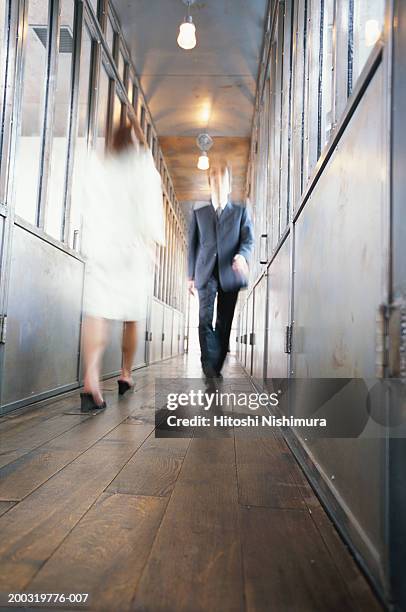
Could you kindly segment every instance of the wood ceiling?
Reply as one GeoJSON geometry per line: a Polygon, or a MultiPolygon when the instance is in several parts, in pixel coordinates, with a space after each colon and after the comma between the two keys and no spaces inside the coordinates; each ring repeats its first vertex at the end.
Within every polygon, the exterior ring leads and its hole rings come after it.
{"type": "Polygon", "coordinates": [[[198,44],[192,51],[184,51],[177,46],[176,40],[179,26],[185,14],[185,6],[182,0],[113,0],[149,106],[179,201],[188,203],[210,198],[206,173],[198,170],[196,166],[199,152],[196,142],[197,134],[207,131],[215,142],[209,155],[213,162],[217,157],[226,158],[233,168],[233,200],[242,201],[244,193],[259,58],[262,43],[267,0],[210,0],[197,2],[192,6],[191,11],[196,28],[198,44]]]}
{"type": "MultiPolygon", "coordinates": [[[[171,173],[178,199],[182,202],[203,201],[210,199],[210,192],[207,177],[207,172],[197,169],[197,162],[199,154],[195,137],[189,137],[165,136],[160,138],[161,147],[171,173]]],[[[243,202],[245,194],[245,179],[249,153],[250,139],[246,137],[216,137],[212,148],[209,153],[211,164],[222,159],[231,165],[232,173],[232,183],[233,191],[231,195],[233,201],[243,202]]]]}

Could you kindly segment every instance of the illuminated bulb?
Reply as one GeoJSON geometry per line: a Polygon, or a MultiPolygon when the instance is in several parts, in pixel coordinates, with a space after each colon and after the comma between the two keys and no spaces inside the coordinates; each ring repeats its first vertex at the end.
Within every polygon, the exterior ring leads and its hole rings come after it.
{"type": "Polygon", "coordinates": [[[197,167],[201,170],[208,170],[210,166],[209,159],[207,153],[208,152],[202,152],[202,153],[199,158],[197,167]]]}
{"type": "Polygon", "coordinates": [[[380,36],[381,32],[380,26],[378,20],[370,19],[365,24],[365,43],[367,47],[372,47],[376,43],[380,36]]]}
{"type": "Polygon", "coordinates": [[[208,124],[210,119],[211,113],[211,106],[210,102],[205,102],[207,103],[204,103],[201,109],[200,114],[201,123],[204,125],[208,124]]]}
{"type": "Polygon", "coordinates": [[[190,16],[187,21],[183,22],[180,26],[179,30],[179,34],[177,40],[178,45],[182,48],[186,50],[193,49],[196,45],[196,29],[190,16]]]}

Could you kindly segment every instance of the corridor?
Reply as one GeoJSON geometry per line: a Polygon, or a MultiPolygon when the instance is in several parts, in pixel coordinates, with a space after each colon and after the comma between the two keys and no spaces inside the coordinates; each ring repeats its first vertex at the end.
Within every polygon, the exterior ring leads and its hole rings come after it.
{"type": "MultiPolygon", "coordinates": [[[[135,394],[117,400],[115,378],[103,382],[110,408],[102,414],[91,416],[74,414],[80,404],[78,392],[16,411],[1,420],[2,448],[0,478],[0,593],[48,593],[53,592],[90,594],[85,605],[54,605],[54,609],[113,611],[183,612],[286,611],[373,612],[381,609],[362,574],[328,518],[280,434],[265,438],[230,435],[219,438],[154,438],[154,380],[181,375],[195,378],[201,374],[196,352],[138,370],[135,394]]],[[[225,373],[225,382],[247,376],[231,355],[225,373]]]]}
{"type": "Polygon", "coordinates": [[[97,612],[406,612],[406,0],[5,0],[0,2],[0,610],[89,610],[97,612]],[[192,403],[203,387],[244,393],[248,404],[212,402],[192,403]],[[195,419],[189,429],[172,428],[168,417],[195,419]],[[251,391],[267,396],[256,414],[251,411],[251,391]],[[176,406],[167,404],[176,389],[176,406]]]}

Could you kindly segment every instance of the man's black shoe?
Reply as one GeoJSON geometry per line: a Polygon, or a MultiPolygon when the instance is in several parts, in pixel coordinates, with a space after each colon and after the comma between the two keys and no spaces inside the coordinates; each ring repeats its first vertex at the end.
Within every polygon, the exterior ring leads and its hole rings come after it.
{"type": "Polygon", "coordinates": [[[217,382],[215,378],[213,378],[205,377],[204,382],[206,387],[206,391],[209,392],[215,392],[217,388],[217,382]]]}
{"type": "Polygon", "coordinates": [[[206,378],[210,379],[215,378],[217,378],[218,375],[216,371],[212,366],[208,365],[203,367],[203,372],[206,378]]]}

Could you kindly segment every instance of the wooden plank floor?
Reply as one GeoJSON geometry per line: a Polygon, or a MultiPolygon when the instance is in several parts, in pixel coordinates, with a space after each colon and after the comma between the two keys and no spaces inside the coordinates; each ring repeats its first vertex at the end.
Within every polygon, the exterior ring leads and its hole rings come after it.
{"type": "MultiPolygon", "coordinates": [[[[200,376],[197,356],[175,358],[136,372],[137,392],[119,400],[114,379],[104,382],[109,409],[96,417],[73,414],[79,403],[78,391],[16,412],[0,420],[0,594],[25,591],[31,593],[89,593],[88,604],[60,606],[67,610],[167,612],[297,612],[376,611],[381,609],[364,578],[333,527],[282,438],[276,435],[260,439],[231,434],[221,438],[165,439],[154,436],[154,380],[159,377],[200,376]]],[[[239,382],[245,375],[231,357],[225,375],[239,382]]],[[[0,609],[7,609],[1,600],[0,609]]]]}

